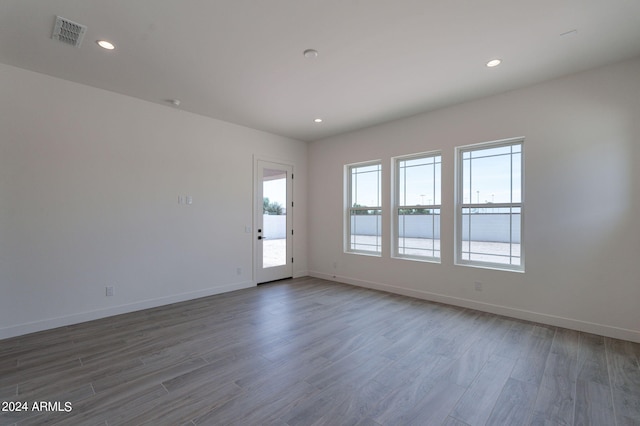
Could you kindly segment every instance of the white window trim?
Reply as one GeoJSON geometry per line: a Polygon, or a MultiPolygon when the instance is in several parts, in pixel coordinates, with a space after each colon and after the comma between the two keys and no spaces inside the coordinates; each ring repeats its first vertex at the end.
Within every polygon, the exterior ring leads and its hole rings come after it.
{"type": "Polygon", "coordinates": [[[455,265],[516,272],[525,273],[525,242],[524,238],[525,196],[524,192],[525,188],[525,184],[524,137],[516,137],[507,139],[461,146],[455,148],[455,215],[455,244],[454,263],[455,265]],[[520,265],[509,265],[498,263],[467,260],[462,259],[462,208],[487,208],[486,204],[463,203],[463,181],[462,177],[463,167],[463,152],[475,150],[500,147],[513,145],[518,143],[522,144],[521,157],[521,199],[520,203],[501,203],[492,204],[493,207],[520,207],[520,265]]]}
{"type": "MultiPolygon", "coordinates": [[[[440,198],[442,203],[442,152],[439,150],[399,156],[391,158],[391,166],[393,171],[391,185],[393,206],[392,207],[392,234],[391,249],[392,257],[398,259],[441,264],[441,257],[412,255],[400,254],[398,245],[399,231],[399,208],[427,208],[440,210],[440,217],[442,217],[442,204],[438,204],[419,206],[402,206],[399,199],[401,191],[398,186],[400,181],[399,172],[400,171],[399,162],[413,159],[417,159],[440,156],[441,171],[440,180],[440,198]]],[[[442,255],[442,244],[439,251],[442,255]]],[[[442,241],[441,229],[439,231],[442,241]]]]}
{"type": "Polygon", "coordinates": [[[353,168],[370,166],[375,165],[379,165],[381,174],[380,179],[380,206],[370,207],[365,208],[368,210],[381,210],[381,222],[384,223],[384,209],[382,205],[382,185],[383,167],[382,160],[370,160],[370,161],[348,164],[344,166],[344,223],[344,252],[348,254],[355,254],[376,257],[382,257],[382,233],[383,231],[382,224],[380,230],[381,234],[380,251],[358,250],[351,249],[351,211],[354,210],[351,206],[351,193],[352,189],[351,184],[351,169],[353,168]]]}

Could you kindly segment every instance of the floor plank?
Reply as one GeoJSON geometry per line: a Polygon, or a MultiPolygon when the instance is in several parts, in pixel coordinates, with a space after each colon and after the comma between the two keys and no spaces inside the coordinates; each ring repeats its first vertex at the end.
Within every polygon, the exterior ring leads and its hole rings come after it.
{"type": "Polygon", "coordinates": [[[0,425],[96,425],[145,424],[168,425],[352,425],[356,426],[423,425],[473,426],[478,425],[640,425],[640,344],[618,340],[342,284],[304,277],[0,341],[0,401],[70,401],[71,412],[0,412],[0,425]]]}
{"type": "Polygon", "coordinates": [[[498,356],[492,356],[485,364],[474,381],[467,387],[464,394],[451,413],[452,417],[471,425],[485,424],[491,413],[506,383],[509,378],[515,364],[515,360],[498,356]]]}

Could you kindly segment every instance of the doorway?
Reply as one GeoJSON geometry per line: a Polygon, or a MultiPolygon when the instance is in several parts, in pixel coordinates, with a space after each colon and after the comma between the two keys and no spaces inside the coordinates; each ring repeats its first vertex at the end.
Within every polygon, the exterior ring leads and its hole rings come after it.
{"type": "Polygon", "coordinates": [[[256,160],[255,207],[255,251],[255,275],[257,284],[293,277],[292,237],[293,202],[292,198],[293,180],[293,166],[289,165],[261,160],[256,160]]]}

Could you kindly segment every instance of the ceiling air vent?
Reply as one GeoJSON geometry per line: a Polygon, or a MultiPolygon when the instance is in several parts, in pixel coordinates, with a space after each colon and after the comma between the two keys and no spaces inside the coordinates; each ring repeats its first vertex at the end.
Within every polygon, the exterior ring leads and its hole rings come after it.
{"type": "Polygon", "coordinates": [[[52,36],[53,39],[58,40],[62,42],[79,48],[87,28],[86,26],[76,23],[60,16],[56,16],[55,24],[52,36]]]}

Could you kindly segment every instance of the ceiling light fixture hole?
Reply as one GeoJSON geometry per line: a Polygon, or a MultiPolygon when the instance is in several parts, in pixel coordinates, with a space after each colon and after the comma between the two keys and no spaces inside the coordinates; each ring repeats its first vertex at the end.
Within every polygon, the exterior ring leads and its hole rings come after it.
{"type": "Polygon", "coordinates": [[[316,50],[312,49],[308,49],[304,51],[303,54],[305,58],[317,58],[319,54],[318,53],[316,50]]]}

